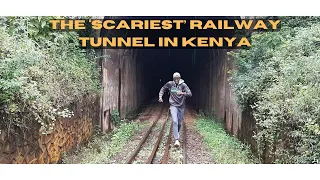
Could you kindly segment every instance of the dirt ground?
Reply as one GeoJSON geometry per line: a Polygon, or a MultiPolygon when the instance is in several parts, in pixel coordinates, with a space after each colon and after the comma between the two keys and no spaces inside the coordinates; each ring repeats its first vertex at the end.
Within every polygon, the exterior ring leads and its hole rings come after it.
{"type": "Polygon", "coordinates": [[[186,109],[185,114],[185,121],[187,132],[187,137],[186,148],[187,156],[186,160],[187,160],[186,164],[213,164],[215,163],[208,150],[206,149],[204,144],[202,140],[203,138],[195,131],[194,122],[196,119],[196,112],[190,109],[186,109]]]}

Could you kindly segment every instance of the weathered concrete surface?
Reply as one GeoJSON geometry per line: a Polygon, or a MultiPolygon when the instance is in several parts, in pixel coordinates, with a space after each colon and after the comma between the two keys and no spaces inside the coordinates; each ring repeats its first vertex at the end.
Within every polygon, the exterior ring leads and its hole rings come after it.
{"type": "Polygon", "coordinates": [[[120,100],[120,117],[124,119],[125,115],[133,111],[138,108],[137,97],[137,86],[140,86],[137,82],[137,70],[136,72],[137,66],[136,60],[137,55],[137,51],[133,49],[127,50],[124,50],[120,60],[121,80],[120,78],[121,83],[120,100]]]}
{"type": "Polygon", "coordinates": [[[136,110],[146,99],[147,95],[147,91],[145,87],[143,87],[146,78],[144,75],[144,65],[138,57],[138,51],[134,49],[106,49],[102,51],[102,56],[106,56],[105,57],[102,62],[102,79],[103,85],[101,111],[102,126],[102,131],[105,132],[113,128],[113,122],[111,122],[110,114],[115,110],[119,111],[121,119],[126,117],[130,113],[136,110]]]}
{"type": "Polygon", "coordinates": [[[102,89],[101,102],[102,100],[101,109],[101,116],[102,131],[105,132],[111,129],[110,116],[113,110],[117,109],[119,102],[119,83],[120,71],[119,67],[120,57],[120,52],[117,50],[108,49],[104,49],[102,54],[104,57],[102,61],[102,67],[101,65],[102,73],[102,89]]]}

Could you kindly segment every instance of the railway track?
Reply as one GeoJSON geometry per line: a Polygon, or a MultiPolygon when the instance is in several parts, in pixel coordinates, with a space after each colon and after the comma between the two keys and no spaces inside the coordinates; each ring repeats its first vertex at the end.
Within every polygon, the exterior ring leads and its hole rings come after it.
{"type": "MultiPolygon", "coordinates": [[[[133,164],[137,162],[135,161],[140,161],[141,164],[141,158],[142,160],[143,158],[142,163],[147,164],[151,164],[155,163],[154,159],[158,151],[159,145],[163,142],[167,123],[170,123],[169,134],[167,138],[167,140],[165,144],[165,150],[162,156],[160,153],[161,158],[160,163],[163,164],[167,164],[170,156],[170,151],[172,140],[172,127],[173,125],[171,121],[169,121],[170,114],[170,110],[164,111],[165,109],[163,104],[158,115],[140,141],[137,147],[136,148],[126,161],[126,164],[133,164]],[[149,143],[149,147],[152,146],[152,147],[148,153],[148,155],[143,154],[138,157],[139,153],[145,149],[147,143],[149,143]],[[164,112],[167,113],[163,122],[159,121],[161,118],[164,112]],[[157,133],[157,129],[156,126],[161,127],[159,132],[159,129],[157,133]],[[156,138],[151,136],[154,135],[157,134],[156,138]],[[157,140],[154,142],[150,139],[157,140]]],[[[183,162],[185,165],[186,161],[186,130],[184,122],[182,126],[183,130],[183,141],[182,145],[183,149],[183,162]]]]}

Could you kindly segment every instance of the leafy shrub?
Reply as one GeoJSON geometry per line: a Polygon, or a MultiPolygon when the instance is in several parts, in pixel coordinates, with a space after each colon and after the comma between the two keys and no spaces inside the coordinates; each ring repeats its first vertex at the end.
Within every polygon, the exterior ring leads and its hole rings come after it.
{"type": "Polygon", "coordinates": [[[111,114],[111,118],[113,122],[117,125],[119,125],[121,121],[120,119],[120,115],[118,110],[116,109],[112,111],[111,114]]]}
{"type": "Polygon", "coordinates": [[[319,163],[320,157],[320,108],[319,104],[320,96],[319,80],[320,58],[320,24],[319,18],[302,18],[302,21],[290,19],[285,16],[281,31],[275,32],[257,33],[253,35],[252,48],[248,50],[241,50],[234,54],[238,68],[234,73],[232,83],[239,101],[243,108],[252,108],[252,112],[257,124],[257,129],[256,138],[260,155],[266,159],[270,159],[277,163],[319,163]]]}
{"type": "Polygon", "coordinates": [[[12,18],[1,17],[0,21],[0,115],[2,116],[1,125],[5,125],[11,131],[13,131],[13,127],[30,128],[32,122],[37,122],[41,124],[41,132],[46,133],[50,133],[53,129],[57,116],[70,117],[74,114],[65,108],[71,103],[78,99],[81,99],[84,95],[97,92],[99,88],[98,71],[95,64],[90,59],[94,58],[94,54],[88,53],[84,50],[80,49],[77,38],[79,36],[74,32],[51,32],[43,22],[48,22],[49,18],[45,20],[42,19],[37,22],[38,17],[12,18]],[[36,29],[31,29],[34,25],[36,29]]]}

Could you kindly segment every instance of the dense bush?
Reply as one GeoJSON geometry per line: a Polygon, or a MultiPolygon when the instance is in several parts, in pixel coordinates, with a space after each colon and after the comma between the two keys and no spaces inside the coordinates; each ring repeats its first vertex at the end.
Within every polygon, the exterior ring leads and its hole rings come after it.
{"type": "Polygon", "coordinates": [[[284,17],[282,20],[282,29],[277,32],[254,33],[252,37],[252,47],[248,50],[240,50],[234,54],[238,68],[234,73],[232,81],[239,102],[243,108],[251,108],[252,112],[257,124],[256,138],[261,157],[272,159],[275,163],[319,163],[320,157],[320,79],[320,23],[319,18],[305,17],[296,18],[284,17]]]}
{"type": "Polygon", "coordinates": [[[0,105],[1,125],[6,127],[12,132],[17,127],[29,129],[31,124],[35,121],[41,124],[41,132],[48,133],[53,129],[55,120],[59,116],[70,117],[73,113],[65,109],[68,105],[78,99],[80,99],[85,95],[97,92],[99,87],[98,74],[98,69],[93,62],[94,54],[80,49],[76,32],[54,32],[48,28],[49,18],[27,17],[20,18],[12,17],[2,17],[0,20],[0,105]]]}

